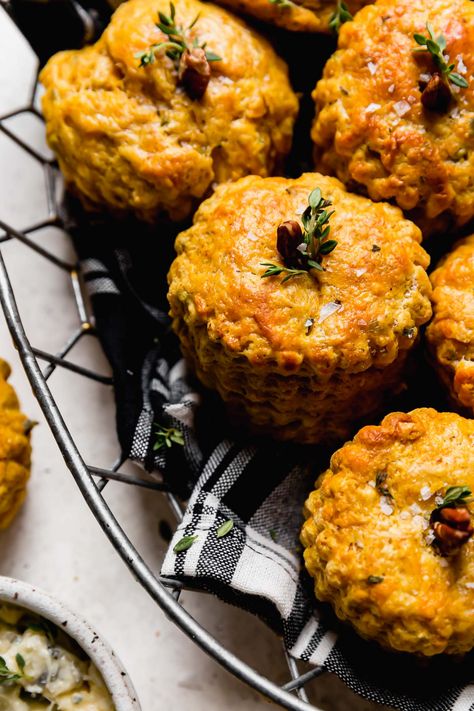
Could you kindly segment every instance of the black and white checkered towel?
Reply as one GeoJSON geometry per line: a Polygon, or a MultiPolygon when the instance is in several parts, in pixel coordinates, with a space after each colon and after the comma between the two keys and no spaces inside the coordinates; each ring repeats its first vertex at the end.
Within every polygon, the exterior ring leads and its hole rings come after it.
{"type": "Polygon", "coordinates": [[[318,471],[327,464],[327,452],[261,441],[241,441],[231,432],[217,398],[211,394],[201,392],[183,363],[166,314],[166,273],[173,253],[163,256],[163,243],[173,238],[133,223],[116,225],[102,222],[84,224],[77,215],[70,228],[76,243],[103,347],[113,368],[117,406],[117,428],[123,452],[151,471],[158,468],[173,489],[183,497],[192,493],[185,516],[173,538],[163,565],[162,574],[208,591],[263,618],[282,637],[291,656],[324,666],[344,680],[353,690],[367,698],[408,711],[474,711],[473,655],[458,662],[442,658],[421,665],[411,658],[386,652],[358,638],[351,630],[339,624],[325,605],[315,605],[311,582],[302,569],[298,536],[302,521],[302,505],[318,471]],[[180,429],[185,444],[154,452],[157,425],[180,429]],[[198,536],[189,550],[173,553],[174,544],[185,535],[198,536]],[[227,535],[218,539],[216,530],[230,518],[235,525],[227,535]]]}

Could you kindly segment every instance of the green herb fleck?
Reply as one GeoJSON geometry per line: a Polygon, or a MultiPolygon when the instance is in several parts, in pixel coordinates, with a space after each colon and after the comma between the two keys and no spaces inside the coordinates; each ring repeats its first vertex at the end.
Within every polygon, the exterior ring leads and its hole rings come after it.
{"type": "Polygon", "coordinates": [[[283,273],[286,274],[281,283],[284,283],[292,278],[301,274],[307,273],[307,270],[299,269],[288,268],[282,265],[282,266],[277,265],[270,263],[265,262],[259,265],[267,267],[266,271],[262,276],[262,278],[266,277],[277,276],[283,273]]]}
{"type": "Polygon", "coordinates": [[[267,262],[260,264],[267,268],[261,278],[276,276],[283,273],[286,275],[282,280],[281,284],[299,275],[307,273],[312,269],[319,271],[324,271],[324,267],[320,264],[321,259],[333,251],[337,245],[337,241],[328,238],[330,232],[329,219],[335,212],[325,209],[332,205],[332,201],[324,199],[320,189],[316,188],[308,195],[308,206],[304,211],[301,217],[303,228],[301,235],[301,241],[292,258],[294,265],[277,265],[267,262]]]}
{"type": "Polygon", "coordinates": [[[26,664],[24,657],[19,653],[17,653],[15,658],[19,669],[22,675],[24,673],[24,669],[26,664]]]}
{"type": "Polygon", "coordinates": [[[183,433],[179,430],[175,428],[165,428],[160,425],[156,433],[156,441],[153,448],[155,452],[164,448],[171,448],[173,444],[184,445],[184,440],[183,433]]]}
{"type": "Polygon", "coordinates": [[[269,534],[271,538],[274,542],[278,542],[278,536],[277,532],[273,529],[269,529],[269,534]]]}
{"type": "Polygon", "coordinates": [[[468,83],[465,78],[458,73],[453,71],[455,63],[448,64],[448,57],[443,53],[446,49],[446,38],[441,34],[436,39],[431,25],[427,22],[426,28],[428,32],[428,37],[416,32],[413,36],[416,42],[420,47],[415,48],[414,51],[428,51],[431,55],[435,64],[441,75],[444,79],[461,88],[468,88],[468,83]]]}
{"type": "Polygon", "coordinates": [[[335,12],[333,14],[330,18],[328,25],[331,31],[336,34],[339,32],[341,25],[348,21],[351,21],[353,18],[346,4],[342,0],[338,0],[335,12]]]}
{"type": "Polygon", "coordinates": [[[188,550],[194,543],[198,539],[198,535],[192,535],[190,536],[185,536],[179,540],[176,544],[173,549],[174,552],[177,553],[188,550]]]}
{"type": "Polygon", "coordinates": [[[436,508],[440,509],[448,507],[454,508],[458,506],[464,506],[472,501],[472,492],[467,486],[454,486],[447,489],[442,502],[436,508]]]}
{"type": "Polygon", "coordinates": [[[7,666],[4,658],[0,656],[0,684],[3,684],[19,680],[20,679],[20,675],[11,671],[7,666]]]}
{"type": "MultiPolygon", "coordinates": [[[[198,14],[193,21],[186,29],[176,24],[175,18],[176,14],[176,9],[174,3],[170,2],[169,16],[162,12],[157,13],[159,21],[155,24],[169,39],[156,43],[150,46],[148,50],[134,54],[135,58],[140,60],[139,67],[145,67],[155,62],[157,51],[163,51],[171,59],[175,62],[177,68],[183,52],[190,49],[185,36],[194,26],[199,18],[198,14]]],[[[199,44],[199,40],[195,39],[191,48],[200,48],[205,50],[206,58],[208,62],[221,61],[221,57],[205,49],[207,43],[199,44]]]]}
{"type": "Polygon", "coordinates": [[[372,585],[374,585],[379,584],[383,582],[384,578],[383,576],[370,575],[367,579],[367,584],[372,585]]]}
{"type": "Polygon", "coordinates": [[[387,472],[381,471],[377,471],[375,481],[376,489],[381,495],[386,497],[393,498],[388,488],[385,484],[387,477],[387,472]]]}
{"type": "Polygon", "coordinates": [[[216,536],[217,538],[221,538],[225,536],[233,529],[234,525],[234,523],[232,519],[230,519],[225,522],[218,528],[216,532],[216,536]]]}

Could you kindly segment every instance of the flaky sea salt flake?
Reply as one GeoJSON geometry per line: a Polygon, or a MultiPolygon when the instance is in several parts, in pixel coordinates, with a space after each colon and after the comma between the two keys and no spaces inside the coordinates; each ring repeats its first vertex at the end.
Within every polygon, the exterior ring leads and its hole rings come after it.
{"type": "Polygon", "coordinates": [[[393,506],[391,506],[387,497],[381,497],[380,502],[380,508],[383,514],[390,515],[394,512],[393,506]]]}
{"type": "Polygon", "coordinates": [[[342,304],[339,302],[330,302],[324,305],[323,305],[320,311],[319,320],[318,318],[318,323],[321,323],[338,311],[342,308],[342,304]]]}
{"type": "Polygon", "coordinates": [[[366,111],[366,113],[372,113],[376,111],[381,108],[381,105],[377,103],[371,103],[367,106],[366,111]]]}
{"type": "Polygon", "coordinates": [[[394,109],[398,116],[402,117],[411,110],[411,106],[407,101],[403,100],[400,101],[396,102],[395,102],[393,106],[394,109]]]}
{"type": "Polygon", "coordinates": [[[421,488],[420,492],[420,496],[421,500],[425,501],[429,499],[431,496],[431,490],[429,486],[426,485],[421,488]]]}

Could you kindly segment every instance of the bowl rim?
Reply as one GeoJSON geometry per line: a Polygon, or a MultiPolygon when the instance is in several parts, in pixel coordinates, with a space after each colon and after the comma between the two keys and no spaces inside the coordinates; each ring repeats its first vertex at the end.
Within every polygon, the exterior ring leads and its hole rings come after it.
{"type": "Polygon", "coordinates": [[[59,599],[42,589],[20,580],[0,575],[0,602],[7,602],[24,608],[45,618],[53,623],[66,634],[76,641],[100,672],[113,700],[115,711],[141,711],[141,707],[132,683],[121,661],[105,639],[83,618],[72,610],[59,599]]]}

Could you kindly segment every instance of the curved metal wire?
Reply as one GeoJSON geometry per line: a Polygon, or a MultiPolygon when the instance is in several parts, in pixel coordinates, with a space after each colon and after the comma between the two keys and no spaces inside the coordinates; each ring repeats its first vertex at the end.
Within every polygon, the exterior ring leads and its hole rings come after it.
{"type": "MultiPolygon", "coordinates": [[[[150,595],[173,621],[199,646],[235,676],[251,685],[269,698],[294,711],[308,711],[310,707],[307,702],[295,697],[287,690],[278,686],[258,673],[226,649],[191,616],[152,572],[128,538],[103,497],[93,478],[92,473],[83,460],[53,397],[24,330],[4,260],[0,249],[0,300],[8,326],[31,386],[59,447],[63,457],[86,501],[104,531],[126,564],[150,595]]],[[[290,683],[292,688],[300,688],[297,684],[306,682],[306,674],[290,683]]]]}
{"type": "Polygon", "coordinates": [[[105,533],[134,576],[172,621],[204,651],[231,673],[283,707],[295,711],[319,710],[309,704],[304,685],[324,672],[321,667],[300,675],[296,661],[285,654],[292,679],[281,687],[263,676],[224,647],[183,608],[179,601],[182,585],[163,580],[156,576],[132,544],[101,493],[109,480],[155,489],[164,493],[178,521],[182,516],[182,504],[163,483],[140,478],[120,471],[123,462],[120,458],[108,469],[87,465],[77,447],[49,388],[48,380],[59,366],[76,374],[109,386],[112,380],[107,376],[68,361],[65,357],[84,336],[95,335],[94,328],[82,290],[77,265],[64,261],[31,239],[31,233],[48,226],[63,227],[56,202],[58,173],[54,162],[45,158],[4,125],[5,121],[27,112],[40,116],[34,106],[35,91],[32,92],[30,105],[0,117],[0,131],[24,150],[43,167],[47,192],[48,214],[47,219],[20,231],[0,219],[0,227],[4,232],[0,237],[0,301],[10,331],[31,386],[59,447],[65,462],[72,474],[85,500],[105,533]],[[12,285],[2,254],[2,244],[17,240],[68,274],[70,278],[78,317],[78,326],[58,352],[53,354],[32,346],[26,334],[16,302],[12,285]],[[47,363],[43,371],[39,364],[40,360],[47,363]]]}

